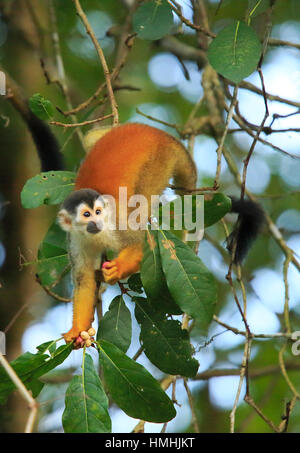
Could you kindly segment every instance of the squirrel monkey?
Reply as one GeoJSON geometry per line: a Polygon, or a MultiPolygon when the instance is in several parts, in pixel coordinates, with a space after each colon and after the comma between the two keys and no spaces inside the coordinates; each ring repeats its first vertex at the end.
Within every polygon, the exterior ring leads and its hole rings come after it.
{"type": "MultiPolygon", "coordinates": [[[[96,287],[95,270],[99,268],[101,255],[108,249],[119,253],[116,259],[103,263],[102,270],[105,282],[112,284],[138,271],[142,258],[144,231],[110,229],[110,220],[111,207],[107,196],[115,197],[117,217],[119,212],[119,187],[126,187],[128,200],[133,194],[143,194],[151,207],[151,195],[160,195],[167,186],[170,178],[173,177],[175,186],[189,190],[195,188],[197,175],[193,160],[180,142],[170,135],[156,128],[140,124],[131,123],[111,128],[103,128],[88,134],[88,146],[92,148],[79,169],[75,185],[75,190],[67,197],[58,214],[58,219],[62,228],[69,233],[70,243],[70,256],[73,272],[74,287],[73,306],[73,326],[64,336],[66,342],[81,341],[80,332],[89,330],[94,317],[94,308],[96,287]]],[[[243,259],[264,222],[264,214],[259,205],[250,200],[241,200],[231,197],[232,203],[231,211],[239,214],[238,222],[228,240],[228,251],[235,250],[234,260],[237,264],[243,259]]],[[[32,114],[29,118],[24,117],[36,144],[43,171],[47,171],[63,169],[61,162],[61,155],[55,138],[48,127],[32,114]]],[[[144,216],[147,221],[149,213],[144,211],[144,216]]]]}
{"type": "MultiPolygon", "coordinates": [[[[189,190],[195,188],[197,175],[194,162],[182,144],[170,135],[156,128],[141,124],[130,123],[110,129],[96,142],[80,167],[75,184],[75,191],[68,196],[58,214],[59,225],[70,234],[70,253],[73,271],[74,285],[74,296],[73,327],[63,336],[67,342],[76,339],[81,332],[89,329],[94,318],[94,306],[96,286],[95,269],[99,268],[100,256],[108,249],[119,253],[116,258],[103,264],[102,269],[105,282],[113,284],[139,270],[143,254],[144,230],[121,229],[111,230],[109,226],[110,206],[106,199],[106,195],[112,196],[116,204],[116,222],[118,226],[122,211],[131,195],[143,195],[147,200],[147,205],[151,208],[151,196],[161,194],[173,176],[175,186],[189,190]],[[120,207],[119,187],[127,188],[127,200],[120,207]]],[[[151,212],[145,212],[143,216],[146,222],[151,212]]]]}

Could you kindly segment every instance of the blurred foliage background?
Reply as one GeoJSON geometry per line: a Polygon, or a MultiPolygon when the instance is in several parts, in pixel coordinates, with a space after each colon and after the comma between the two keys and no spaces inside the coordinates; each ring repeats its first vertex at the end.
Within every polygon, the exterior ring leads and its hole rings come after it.
{"type": "MultiPolygon", "coordinates": [[[[39,244],[55,217],[56,208],[43,206],[35,210],[24,210],[20,203],[20,192],[26,180],[41,171],[32,139],[22,119],[5,98],[0,95],[0,329],[7,334],[7,356],[9,360],[28,350],[34,352],[36,345],[59,336],[71,324],[71,307],[48,296],[36,282],[34,266],[22,266],[23,257],[30,262],[35,260],[39,244]]],[[[90,97],[104,79],[96,52],[77,16],[72,1],[44,0],[1,0],[0,5],[0,65],[22,88],[27,98],[39,92],[63,112],[90,97]],[[61,60],[64,67],[64,80],[59,80],[67,89],[69,103],[57,83],[47,83],[46,73],[53,80],[62,76],[61,60]],[[57,26],[61,61],[56,56],[54,34],[57,26]]],[[[267,125],[275,118],[272,128],[282,131],[261,137],[287,153],[258,142],[249,165],[246,187],[255,195],[280,231],[286,244],[295,252],[296,259],[300,254],[300,151],[299,147],[300,77],[300,2],[296,0],[278,0],[273,9],[271,38],[296,45],[269,45],[262,67],[267,92],[285,99],[290,102],[268,101],[270,114],[267,125]]],[[[208,114],[205,102],[199,103],[203,95],[202,77],[204,64],[198,50],[206,51],[208,39],[186,25],[174,14],[175,25],[171,35],[155,42],[132,38],[124,66],[114,86],[121,122],[136,121],[148,123],[178,136],[174,128],[142,116],[136,109],[163,122],[183,127],[192,113],[198,119],[208,114]]],[[[268,419],[278,426],[287,412],[288,402],[293,401],[293,409],[289,419],[288,432],[299,432],[300,408],[279,367],[279,352],[287,339],[273,335],[285,331],[284,315],[285,289],[283,269],[285,256],[267,226],[253,247],[243,267],[243,278],[247,293],[247,319],[252,332],[274,337],[253,340],[249,369],[251,395],[268,419]]],[[[228,432],[230,412],[237,392],[245,338],[213,322],[206,337],[194,331],[193,341],[200,364],[198,379],[190,383],[200,432],[228,432]]],[[[82,5],[104,51],[110,71],[116,66],[122,56],[120,38],[134,7],[139,3],[128,0],[85,0],[82,5]]],[[[198,254],[217,278],[219,291],[217,315],[223,322],[244,332],[244,327],[226,278],[229,260],[225,252],[225,234],[222,222],[207,229],[198,254]]],[[[74,351],[39,399],[41,403],[38,432],[60,432],[64,392],[72,371],[81,365],[81,352],[74,351]]],[[[213,134],[207,129],[185,144],[192,147],[199,174],[198,187],[212,185],[215,177],[217,144],[213,134]]],[[[250,7],[247,0],[199,1],[206,13],[205,24],[215,33],[236,19],[244,20],[250,7]]],[[[72,130],[51,126],[62,148],[68,170],[76,170],[84,154],[81,139],[88,127],[72,130]]],[[[10,398],[8,406],[0,409],[0,432],[22,432],[27,413],[26,405],[17,393],[10,398]]],[[[244,383],[236,415],[236,432],[272,432],[271,427],[242,399],[246,389],[244,383]]],[[[240,87],[238,95],[240,113],[250,124],[259,125],[265,113],[264,98],[240,87]]],[[[177,417],[167,426],[167,432],[190,432],[194,430],[191,411],[182,381],[176,387],[177,417]]],[[[299,270],[291,263],[287,274],[291,331],[300,330],[300,289],[299,270]]],[[[253,139],[244,130],[228,134],[226,146],[240,171],[253,139]]],[[[300,358],[291,353],[291,343],[287,344],[284,356],[289,378],[298,392],[300,385],[300,358]]],[[[103,92],[96,103],[77,115],[77,121],[96,118],[111,111],[103,92]]],[[[223,158],[220,189],[227,194],[239,196],[240,188],[223,158]]],[[[112,406],[113,432],[130,432],[137,423],[112,406]]],[[[252,18],[252,25],[262,39],[266,25],[266,10],[252,18]]],[[[193,22],[193,7],[198,1],[179,0],[183,16],[193,22]]],[[[158,378],[163,375],[142,355],[139,359],[158,378]]],[[[114,287],[104,293],[104,311],[117,291],[114,287]]],[[[158,433],[162,426],[146,423],[145,431],[158,433]]],[[[246,79],[260,88],[259,75],[255,73],[246,79]]],[[[226,223],[229,229],[235,220],[234,216],[226,216],[226,223]]],[[[137,351],[137,343],[133,343],[129,351],[131,357],[137,351]]],[[[55,120],[67,121],[57,110],[55,120]]],[[[229,129],[240,129],[233,120],[229,129]]],[[[135,339],[139,328],[134,324],[135,339]]]]}

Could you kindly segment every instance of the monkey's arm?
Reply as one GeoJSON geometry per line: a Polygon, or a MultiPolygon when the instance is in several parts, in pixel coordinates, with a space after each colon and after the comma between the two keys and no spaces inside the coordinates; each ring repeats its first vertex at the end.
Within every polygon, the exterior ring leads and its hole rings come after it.
{"type": "Polygon", "coordinates": [[[74,283],[75,285],[73,299],[73,320],[72,327],[68,332],[63,335],[66,342],[70,342],[78,337],[82,331],[88,331],[94,319],[95,296],[96,290],[95,272],[93,268],[86,268],[80,272],[78,272],[74,277],[74,283]]]}
{"type": "Polygon", "coordinates": [[[71,258],[73,262],[73,280],[74,284],[73,303],[73,320],[71,329],[63,335],[66,342],[70,342],[78,337],[82,331],[88,331],[94,319],[94,311],[95,305],[97,284],[96,286],[94,259],[93,255],[89,257],[82,251],[76,250],[76,254],[71,249],[71,258]]]}

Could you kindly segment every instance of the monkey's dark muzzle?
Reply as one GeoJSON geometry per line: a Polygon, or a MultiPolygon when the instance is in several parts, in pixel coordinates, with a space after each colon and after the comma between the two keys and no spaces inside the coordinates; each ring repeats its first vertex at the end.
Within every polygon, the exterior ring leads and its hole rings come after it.
{"type": "Polygon", "coordinates": [[[90,221],[87,226],[87,232],[92,233],[90,234],[95,234],[100,232],[102,230],[101,226],[100,229],[95,222],[91,221],[90,221]]]}

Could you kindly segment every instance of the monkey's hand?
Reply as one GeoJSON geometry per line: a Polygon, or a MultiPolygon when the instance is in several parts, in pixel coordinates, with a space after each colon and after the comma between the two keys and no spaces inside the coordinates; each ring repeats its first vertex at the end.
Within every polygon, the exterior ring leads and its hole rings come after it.
{"type": "Polygon", "coordinates": [[[143,254],[143,248],[142,244],[136,244],[127,247],[122,250],[117,258],[111,261],[107,261],[103,263],[102,268],[103,275],[105,282],[112,285],[121,280],[136,272],[138,272],[142,258],[143,254]]]}
{"type": "Polygon", "coordinates": [[[74,348],[77,349],[81,348],[85,346],[90,347],[94,341],[94,336],[96,332],[92,327],[87,331],[82,331],[78,333],[78,329],[73,328],[69,331],[63,335],[66,342],[67,343],[74,342],[74,348]]]}
{"type": "Polygon", "coordinates": [[[107,261],[103,263],[102,268],[103,275],[104,279],[105,282],[111,285],[113,285],[122,278],[122,273],[118,264],[117,260],[112,260],[114,261],[107,261]]]}

